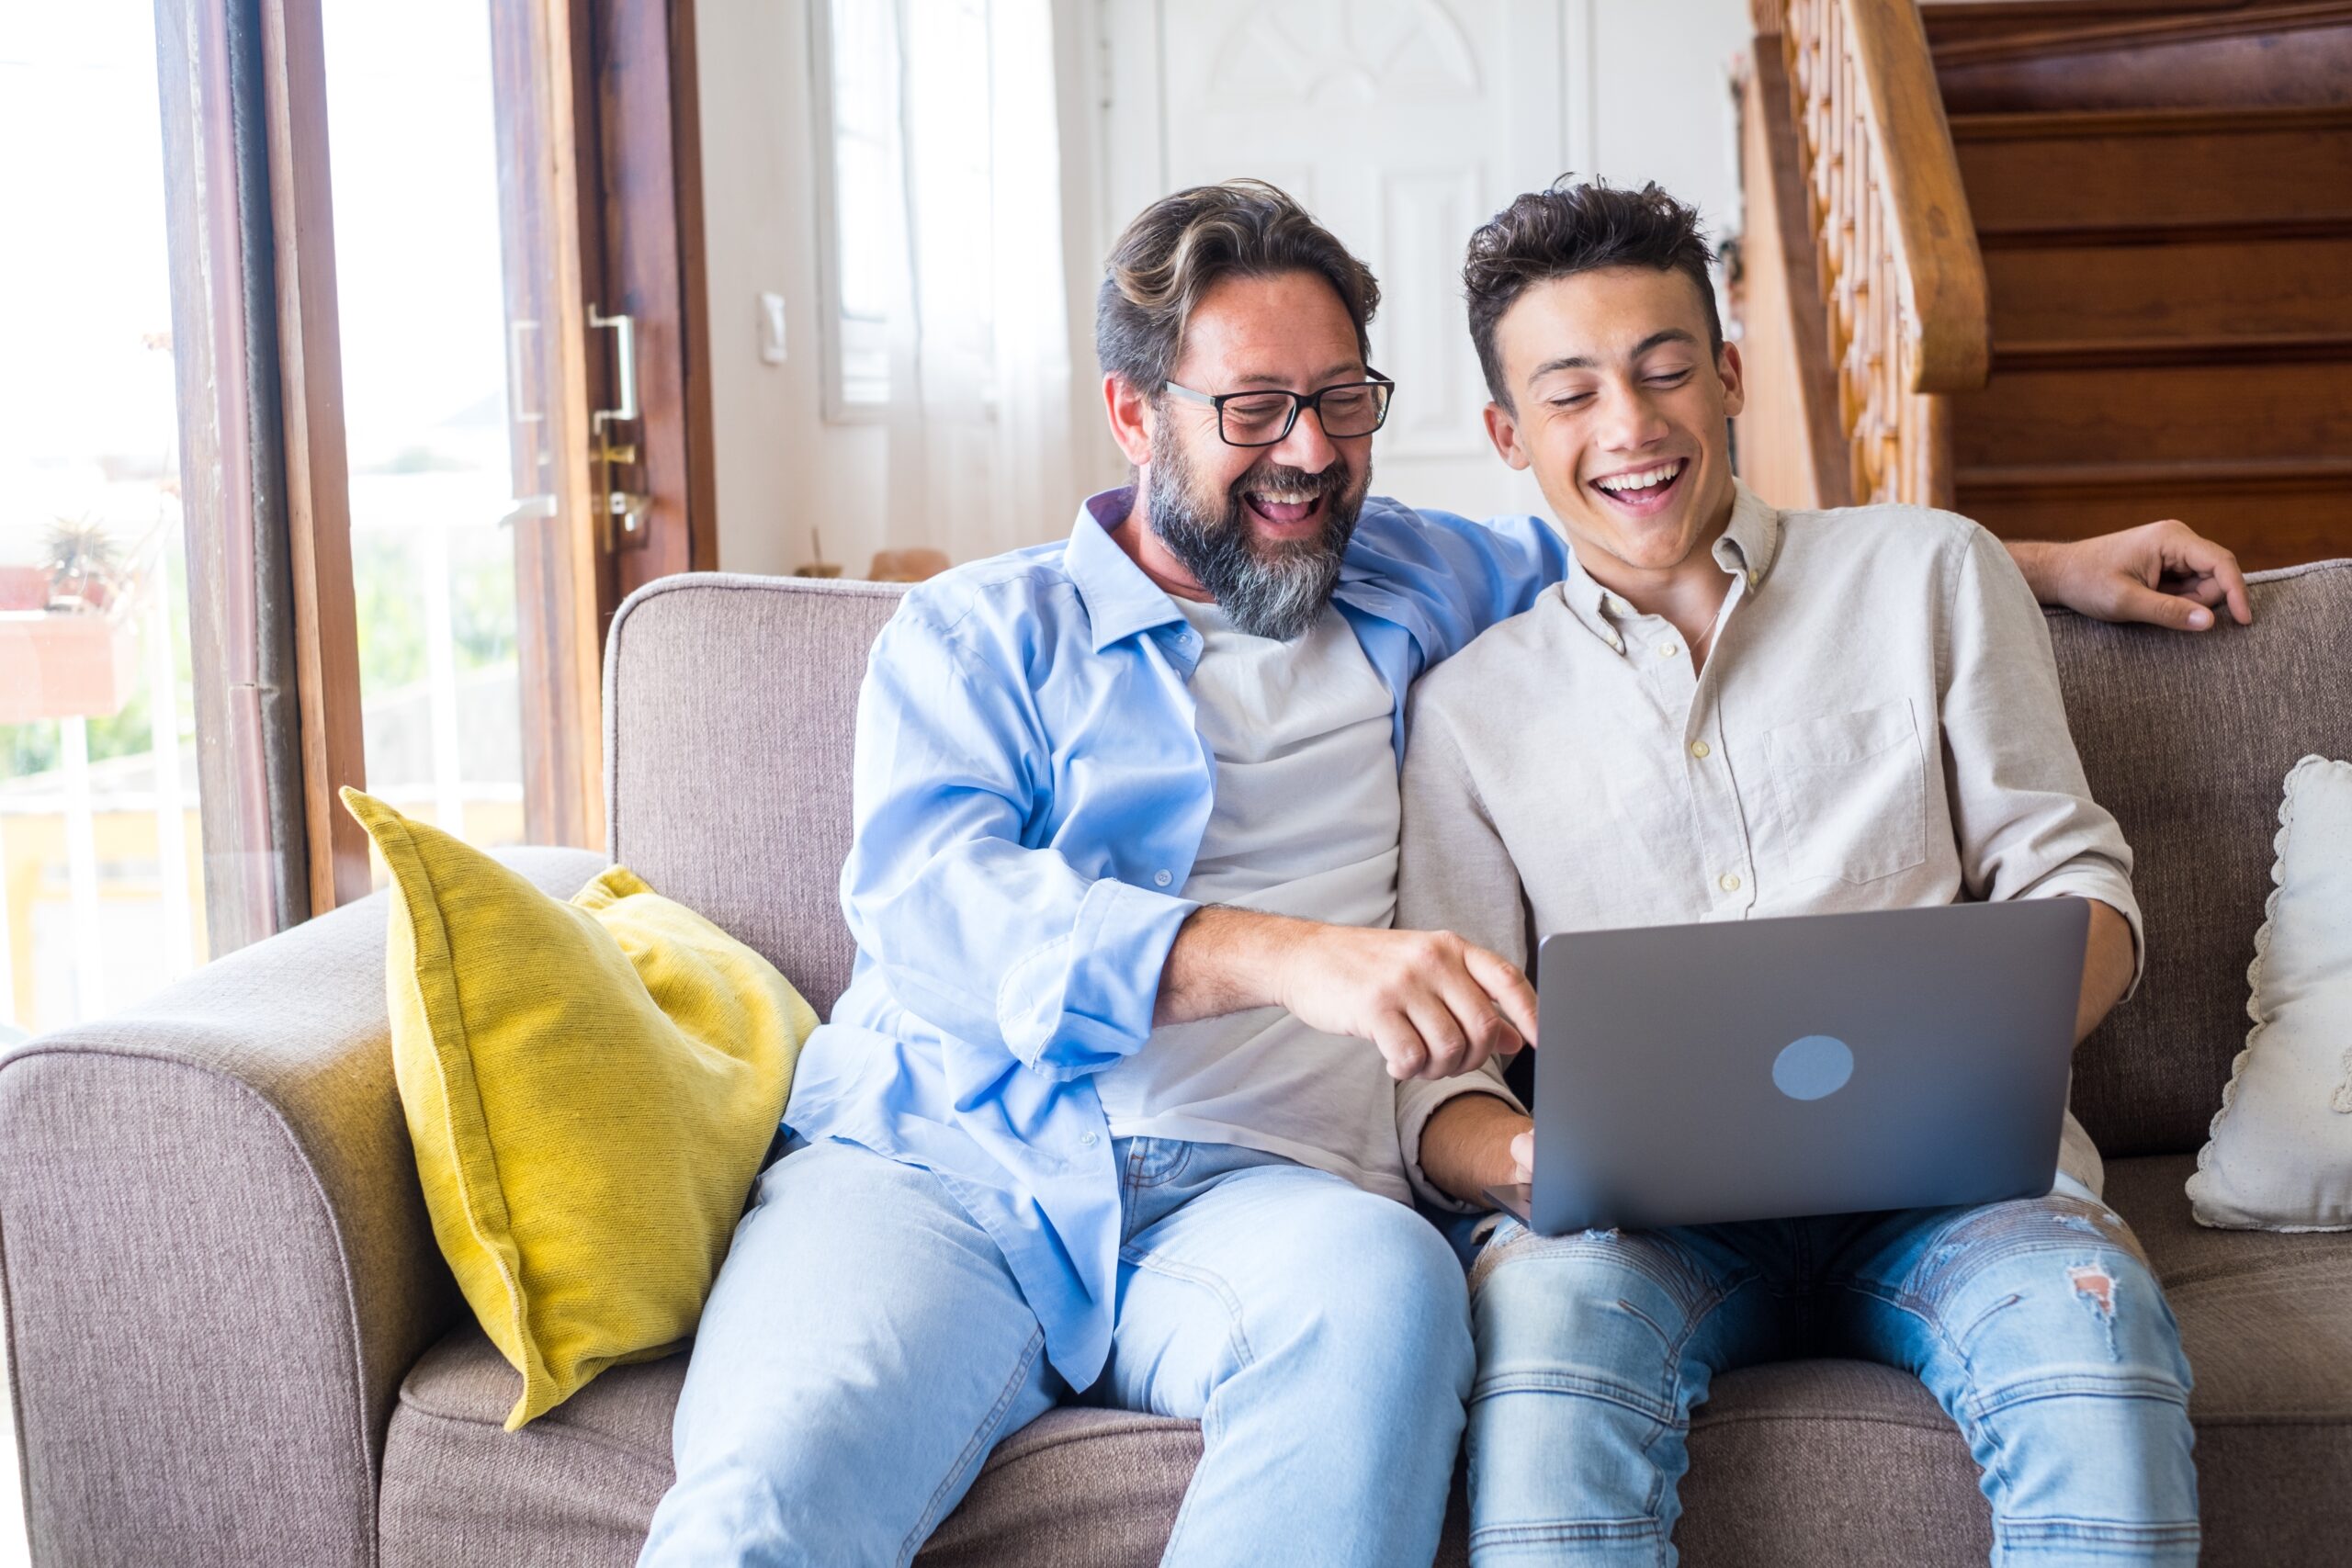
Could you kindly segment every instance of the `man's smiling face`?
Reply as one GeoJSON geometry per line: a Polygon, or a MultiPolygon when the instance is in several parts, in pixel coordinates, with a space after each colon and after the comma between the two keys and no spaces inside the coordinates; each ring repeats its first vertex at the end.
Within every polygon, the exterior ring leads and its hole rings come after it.
{"type": "Polygon", "coordinates": [[[1737,349],[1710,352],[1708,317],[1692,281],[1679,271],[1614,265],[1532,283],[1496,323],[1495,345],[1512,406],[1492,403],[1486,412],[1490,437],[1512,468],[1532,468],[1555,516],[1589,564],[1595,551],[1641,573],[1668,573],[1723,531],[1734,496],[1726,420],[1743,405],[1737,349]]]}
{"type": "MultiPolygon", "coordinates": [[[[1150,528],[1243,630],[1286,639],[1305,631],[1328,601],[1369,484],[1371,435],[1330,438],[1317,412],[1301,412],[1286,437],[1274,446],[1243,447],[1224,441],[1214,408],[1166,394],[1151,409],[1148,461],[1141,465],[1150,528]]],[[[1182,355],[1170,380],[1210,395],[1270,390],[1306,393],[1366,378],[1354,324],[1333,288],[1315,272],[1293,271],[1269,276],[1227,277],[1207,289],[1188,321],[1182,355]]]]}

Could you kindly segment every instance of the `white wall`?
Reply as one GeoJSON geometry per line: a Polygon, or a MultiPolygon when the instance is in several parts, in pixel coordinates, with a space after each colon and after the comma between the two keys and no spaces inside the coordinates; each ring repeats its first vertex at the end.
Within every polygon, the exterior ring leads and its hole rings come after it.
{"type": "MultiPolygon", "coordinates": [[[[809,526],[821,528],[828,558],[861,572],[876,548],[935,541],[884,536],[886,434],[879,424],[827,424],[820,415],[813,109],[810,103],[809,0],[701,0],[696,15],[719,563],[727,570],[784,572],[809,558],[809,526]],[[758,357],[756,297],[768,290],[786,299],[790,356],[779,367],[758,357]]],[[[1567,151],[1566,167],[1623,183],[1653,178],[1701,208],[1717,239],[1736,220],[1735,126],[1727,83],[1730,61],[1750,42],[1747,0],[1559,0],[1559,118],[1529,132],[1567,151]]],[[[1130,213],[1107,200],[1113,128],[1125,105],[1105,102],[1108,59],[1104,41],[1154,31],[1147,17],[1184,0],[1055,0],[1065,167],[1064,266],[1070,280],[1073,420],[1090,482],[1113,482],[1120,469],[1102,429],[1091,347],[1091,296],[1104,246],[1130,213]]],[[[1466,15],[1495,0],[1348,0],[1349,5],[1447,6],[1466,15]]],[[[1038,520],[1037,538],[1062,533],[1069,513],[1038,520]]],[[[1311,18],[1314,6],[1272,0],[1284,14],[1311,18]]]]}
{"type": "Polygon", "coordinates": [[[1599,174],[1619,184],[1655,180],[1683,201],[1697,203],[1712,237],[1719,243],[1738,222],[1739,191],[1736,164],[1737,118],[1729,89],[1733,62],[1753,44],[1748,0],[1586,0],[1579,6],[1587,31],[1580,77],[1589,120],[1572,131],[1572,152],[1579,132],[1589,159],[1577,172],[1599,174]]]}
{"type": "Polygon", "coordinates": [[[704,0],[695,12],[716,479],[718,559],[722,570],[784,573],[810,559],[810,528],[820,529],[827,558],[861,572],[881,539],[883,429],[876,424],[829,424],[821,418],[819,294],[815,243],[814,123],[809,94],[809,25],[806,0],[704,0]],[[758,295],[781,293],[787,305],[787,358],[780,367],[759,357],[758,295]]]}

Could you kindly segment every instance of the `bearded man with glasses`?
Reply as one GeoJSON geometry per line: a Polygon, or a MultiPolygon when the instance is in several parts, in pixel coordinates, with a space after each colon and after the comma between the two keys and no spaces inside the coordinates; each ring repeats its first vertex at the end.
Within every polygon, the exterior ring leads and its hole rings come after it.
{"type": "MultiPolygon", "coordinates": [[[[1532,516],[1479,523],[1368,496],[1371,444],[1392,391],[1368,363],[1377,286],[1367,268],[1279,190],[1244,180],[1176,193],[1138,215],[1114,245],[1098,299],[1097,336],[1107,414],[1136,482],[1086,501],[1068,540],[969,564],[911,590],[873,648],[857,723],[854,843],[842,877],[843,908],[859,948],[853,983],[801,1055],[786,1118],[790,1153],[765,1170],[704,1314],[674,1427],[677,1481],[658,1509],[641,1563],[905,1564],[964,1494],[996,1442],[1060,1401],[1198,1418],[1204,1449],[1165,1551],[1168,1564],[1428,1564],[1436,1548],[1474,1366],[1464,1276],[1449,1246],[1411,1205],[1438,1196],[1419,1167],[1421,1128],[1486,1058],[1533,1042],[1533,993],[1512,964],[1449,933],[1395,930],[1404,694],[1415,677],[1565,576],[1561,538],[1532,516]]],[[[2234,566],[2187,533],[2060,547],[2027,564],[2071,604],[2099,614],[2164,547],[2234,566]]],[[[2132,605],[2149,619],[2177,603],[2151,592],[2132,605]]]]}

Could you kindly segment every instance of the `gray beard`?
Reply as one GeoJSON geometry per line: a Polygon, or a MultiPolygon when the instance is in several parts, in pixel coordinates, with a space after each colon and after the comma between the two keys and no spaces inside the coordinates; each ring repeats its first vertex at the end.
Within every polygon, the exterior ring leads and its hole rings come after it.
{"type": "Polygon", "coordinates": [[[1153,531],[1241,632],[1289,642],[1310,629],[1332,598],[1345,549],[1358,520],[1363,497],[1343,462],[1313,476],[1284,468],[1285,485],[1324,494],[1324,528],[1318,537],[1261,548],[1256,542],[1241,493],[1265,476],[1255,468],[1227,491],[1221,512],[1203,504],[1196,496],[1193,473],[1163,425],[1155,441],[1147,503],[1147,518],[1153,531]]]}

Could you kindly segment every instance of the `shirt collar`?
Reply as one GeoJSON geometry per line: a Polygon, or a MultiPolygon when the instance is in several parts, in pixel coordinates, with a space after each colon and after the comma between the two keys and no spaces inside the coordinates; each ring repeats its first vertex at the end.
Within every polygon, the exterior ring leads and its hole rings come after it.
{"type": "Polygon", "coordinates": [[[1712,547],[1714,560],[1725,570],[1746,578],[1747,590],[1753,593],[1771,570],[1781,536],[1780,512],[1756,496],[1744,483],[1735,479],[1735,506],[1727,527],[1712,547]]]}
{"type": "Polygon", "coordinates": [[[1134,492],[1130,487],[1103,491],[1089,498],[1080,509],[1065,557],[1065,568],[1087,611],[1092,630],[1094,651],[1100,652],[1124,637],[1183,619],[1170,597],[1156,584],[1111,536],[1110,531],[1125,519],[1132,506],[1134,492]]]}
{"type": "MultiPolygon", "coordinates": [[[[1745,589],[1752,595],[1770,570],[1781,537],[1780,513],[1736,479],[1735,505],[1726,529],[1711,546],[1713,558],[1723,570],[1745,580],[1745,589]]],[[[1571,552],[1570,570],[1559,587],[1564,602],[1578,619],[1611,649],[1622,652],[1624,645],[1617,624],[1638,613],[1595,580],[1571,552]]]]}

